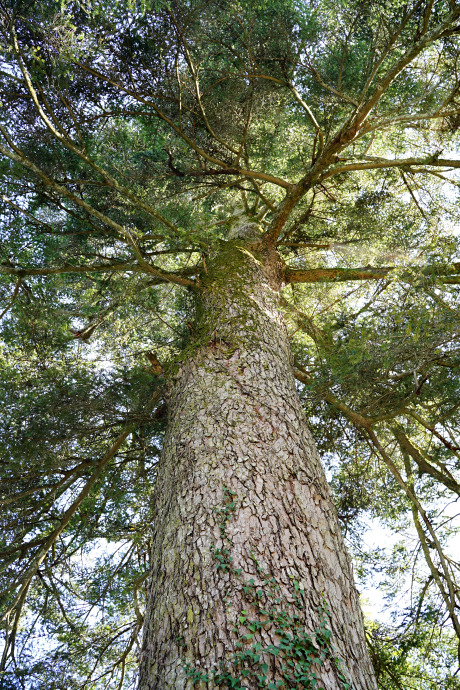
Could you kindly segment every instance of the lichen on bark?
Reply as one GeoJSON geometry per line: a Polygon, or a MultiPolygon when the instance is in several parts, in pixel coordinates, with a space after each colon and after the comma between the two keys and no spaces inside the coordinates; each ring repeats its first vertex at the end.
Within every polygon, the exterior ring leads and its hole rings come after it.
{"type": "MultiPolygon", "coordinates": [[[[155,531],[139,690],[192,689],[193,681],[185,667],[211,673],[238,651],[234,622],[249,605],[241,595],[241,580],[228,569],[217,569],[215,553],[224,546],[218,510],[225,501],[224,487],[238,497],[232,519],[227,526],[233,568],[245,578],[258,582],[265,572],[275,579],[283,600],[292,602],[292,580],[298,581],[303,593],[302,623],[306,633],[313,635],[321,623],[320,607],[325,603],[331,613],[331,643],[354,690],[372,690],[376,687],[366,649],[361,614],[348,558],[327,483],[296,392],[286,329],[278,307],[278,294],[282,281],[282,266],[275,251],[265,248],[257,237],[223,242],[202,272],[198,294],[194,341],[184,354],[171,381],[168,427],[155,490],[155,531]]],[[[327,690],[342,689],[335,662],[327,656],[317,672],[322,686],[327,690]]],[[[267,654],[267,683],[283,680],[273,657],[267,654]]],[[[280,641],[272,625],[259,631],[263,644],[275,645],[280,641]]],[[[248,679],[248,689],[260,687],[254,679],[248,679]]],[[[211,679],[200,687],[216,687],[211,679]]]]}

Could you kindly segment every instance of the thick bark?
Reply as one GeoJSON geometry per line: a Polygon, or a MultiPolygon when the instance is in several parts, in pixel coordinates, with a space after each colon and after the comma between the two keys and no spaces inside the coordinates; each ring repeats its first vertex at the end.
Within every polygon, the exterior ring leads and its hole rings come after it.
{"type": "Polygon", "coordinates": [[[314,672],[321,687],[330,690],[346,687],[341,673],[355,690],[374,690],[376,686],[365,643],[361,612],[349,562],[326,480],[295,389],[286,329],[276,304],[280,282],[276,255],[237,240],[223,244],[222,250],[209,264],[201,285],[194,342],[185,354],[172,383],[169,405],[169,424],[156,487],[156,514],[152,572],[140,672],[140,690],[193,688],[192,676],[208,673],[208,680],[197,680],[196,688],[228,687],[212,674],[228,672],[241,680],[241,687],[260,688],[256,675],[265,675],[267,685],[283,678],[281,667],[304,657],[303,680],[280,687],[307,688],[314,672]],[[284,620],[286,633],[296,642],[297,657],[289,651],[273,650],[288,639],[279,633],[284,620]],[[250,662],[235,659],[235,652],[250,651],[256,641],[262,645],[250,662]],[[322,652],[322,660],[307,671],[308,655],[315,647],[322,652]],[[262,629],[238,648],[251,620],[262,629]],[[324,608],[331,612],[326,626],[324,608]],[[252,670],[243,681],[243,669],[252,670]],[[303,636],[310,633],[311,647],[303,636]],[[329,641],[324,625],[332,631],[329,641]]]}

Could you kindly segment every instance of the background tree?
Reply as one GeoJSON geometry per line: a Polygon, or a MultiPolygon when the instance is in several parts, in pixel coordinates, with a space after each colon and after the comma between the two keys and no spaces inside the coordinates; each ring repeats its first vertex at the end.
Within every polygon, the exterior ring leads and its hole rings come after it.
{"type": "MultiPolygon", "coordinates": [[[[1,132],[2,352],[2,601],[5,638],[2,687],[95,688],[133,686],[152,541],[157,569],[164,537],[187,546],[187,533],[169,518],[158,522],[165,496],[179,506],[174,485],[152,498],[158,470],[160,490],[180,465],[180,439],[206,445],[206,419],[212,420],[210,404],[247,406],[259,380],[283,414],[276,424],[300,424],[300,409],[291,394],[283,327],[275,312],[279,286],[302,401],[329,473],[339,515],[361,578],[381,568],[390,598],[408,587],[412,595],[392,625],[368,624],[369,649],[380,688],[458,688],[458,563],[447,547],[455,526],[452,502],[458,492],[458,297],[457,168],[460,7],[453,1],[336,3],[254,2],[95,2],[2,2],[1,132]],[[390,554],[362,549],[363,519],[369,515],[408,535],[390,554]],[[162,469],[157,464],[166,424],[168,395],[170,422],[162,469]],[[184,421],[177,435],[173,421],[180,413],[184,421]],[[198,362],[204,351],[210,373],[198,362]],[[271,326],[259,316],[272,313],[271,326]]],[[[325,531],[342,549],[334,521],[310,532],[297,521],[271,561],[254,557],[259,527],[244,515],[263,515],[251,490],[263,470],[281,484],[263,497],[272,508],[285,489],[282,444],[275,463],[258,466],[245,480],[251,500],[247,502],[239,476],[215,472],[205,501],[197,504],[191,492],[183,499],[195,534],[204,533],[206,589],[227,606],[226,621],[207,619],[207,630],[225,630],[227,644],[209,651],[197,632],[203,612],[189,606],[178,612],[165,638],[175,652],[179,677],[150,681],[152,688],[211,682],[226,687],[310,687],[316,673],[325,687],[373,687],[357,640],[341,640],[339,599],[352,582],[345,574],[336,601],[320,570],[311,588],[303,569],[309,556],[298,556],[291,543],[325,531]],[[220,518],[206,533],[211,513],[220,518]]],[[[236,414],[232,439],[261,433],[269,406],[261,395],[242,422],[236,414]]],[[[273,529],[259,547],[263,555],[284,531],[273,529]]],[[[227,462],[214,428],[210,452],[227,462]]],[[[146,615],[170,605],[166,587],[163,601],[146,615]]],[[[351,618],[359,635],[359,616],[353,608],[351,618]]],[[[330,510],[325,487],[318,490],[330,510]]],[[[207,453],[195,450],[197,465],[207,453]]]]}

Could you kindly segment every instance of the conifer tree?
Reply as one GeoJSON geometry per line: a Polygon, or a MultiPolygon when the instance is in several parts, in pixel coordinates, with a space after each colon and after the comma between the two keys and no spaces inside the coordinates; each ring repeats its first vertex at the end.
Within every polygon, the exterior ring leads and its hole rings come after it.
{"type": "Polygon", "coordinates": [[[2,613],[5,636],[0,687],[7,688],[261,688],[458,688],[455,661],[460,638],[458,564],[448,547],[455,525],[448,505],[458,494],[459,295],[458,176],[460,5],[454,0],[379,1],[168,0],[1,0],[0,135],[2,445],[0,469],[2,613]],[[398,591],[397,575],[412,569],[411,602],[392,629],[370,622],[366,633],[344,536],[354,553],[359,575],[380,568],[387,573],[389,595],[398,591]],[[415,547],[400,543],[387,563],[383,553],[365,553],[359,538],[364,514],[410,531],[415,547]]]}

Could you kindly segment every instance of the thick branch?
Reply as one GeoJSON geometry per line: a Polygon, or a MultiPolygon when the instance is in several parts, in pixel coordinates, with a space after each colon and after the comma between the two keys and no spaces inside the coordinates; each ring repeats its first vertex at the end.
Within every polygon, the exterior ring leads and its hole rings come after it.
{"type": "Polygon", "coordinates": [[[338,166],[328,171],[322,175],[321,180],[325,180],[335,175],[347,172],[361,170],[369,170],[394,167],[399,168],[408,168],[414,165],[420,165],[447,168],[460,168],[460,160],[452,159],[440,159],[434,154],[433,156],[423,157],[415,157],[403,159],[378,159],[363,163],[354,163],[338,166]]]}
{"type": "Polygon", "coordinates": [[[188,269],[180,273],[163,271],[145,262],[146,266],[139,264],[141,263],[115,262],[117,263],[105,264],[80,265],[64,264],[62,266],[46,267],[32,267],[26,268],[10,266],[11,265],[0,264],[0,273],[21,277],[39,275],[51,275],[73,273],[78,273],[83,274],[97,272],[141,272],[153,274],[157,277],[157,283],[171,282],[188,287],[195,287],[195,281],[185,276],[194,274],[194,269],[188,269]]]}
{"type": "MultiPolygon", "coordinates": [[[[322,398],[331,405],[342,412],[357,426],[368,430],[374,422],[374,420],[363,416],[350,408],[344,403],[336,398],[333,394],[326,390],[320,393],[322,398]]],[[[311,384],[314,378],[306,371],[297,365],[294,369],[294,374],[297,380],[307,385],[311,384]]]]}
{"type": "Polygon", "coordinates": [[[400,428],[395,426],[396,427],[392,427],[392,431],[403,453],[409,454],[416,463],[421,473],[428,474],[443,484],[452,491],[460,495],[460,486],[450,474],[448,475],[440,471],[426,460],[411,442],[400,428]]]}
{"type": "MultiPolygon", "coordinates": [[[[379,280],[388,276],[392,271],[396,271],[400,267],[376,267],[368,266],[353,269],[341,268],[295,269],[287,268],[285,272],[285,279],[286,283],[305,283],[328,282],[338,282],[364,280],[379,280]]],[[[435,276],[441,279],[442,282],[451,283],[460,283],[460,262],[454,264],[430,266],[423,268],[414,266],[412,270],[416,270],[425,276],[435,276]]],[[[402,278],[413,276],[412,272],[404,270],[401,275],[402,278]]]]}

